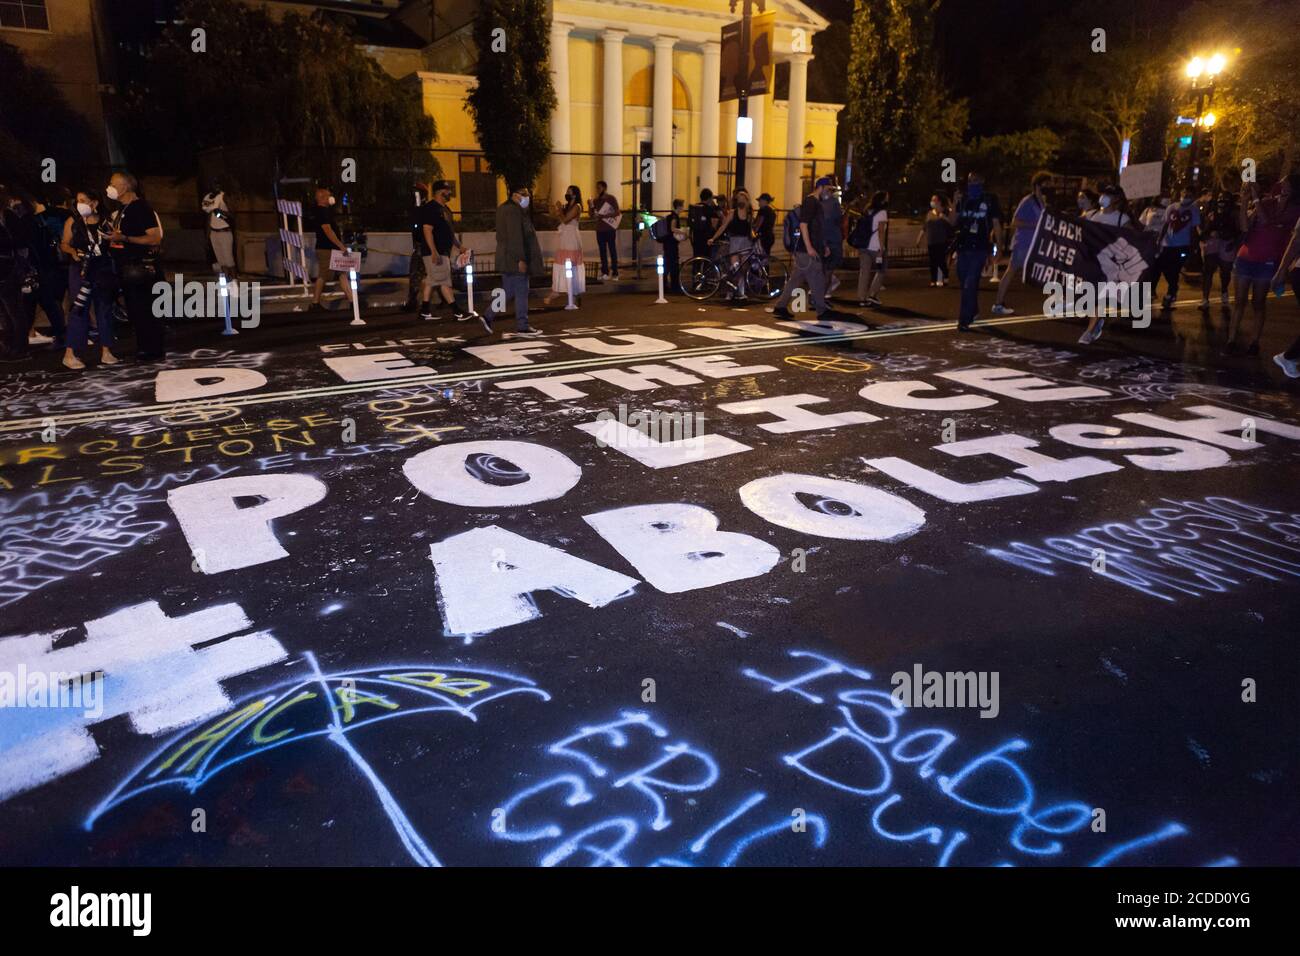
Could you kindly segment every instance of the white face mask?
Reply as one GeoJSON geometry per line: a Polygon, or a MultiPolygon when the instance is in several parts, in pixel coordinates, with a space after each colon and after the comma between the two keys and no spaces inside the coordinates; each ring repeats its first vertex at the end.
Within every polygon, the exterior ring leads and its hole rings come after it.
{"type": "Polygon", "coordinates": [[[76,207],[78,212],[83,218],[91,216],[94,211],[92,206],[85,203],[78,203],[76,207]]]}
{"type": "Polygon", "coordinates": [[[120,195],[118,190],[114,186],[110,185],[106,189],[105,193],[108,199],[115,201],[119,199],[120,195]]]}
{"type": "Polygon", "coordinates": [[[330,196],[328,200],[328,205],[332,206],[336,204],[336,200],[334,196],[330,196]]]}
{"type": "Polygon", "coordinates": [[[1100,197],[1099,204],[1102,208],[1106,208],[1110,206],[1111,202],[1111,197],[1104,195],[1100,197]]]}
{"type": "Polygon", "coordinates": [[[526,196],[522,196],[518,201],[519,205],[523,208],[527,209],[530,204],[530,197],[526,196]]]}

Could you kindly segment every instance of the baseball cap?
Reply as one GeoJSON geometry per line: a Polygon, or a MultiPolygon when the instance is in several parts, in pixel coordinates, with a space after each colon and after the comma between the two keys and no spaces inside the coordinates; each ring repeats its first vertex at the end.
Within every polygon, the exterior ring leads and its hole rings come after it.
{"type": "Polygon", "coordinates": [[[449,180],[441,179],[432,183],[431,188],[431,192],[437,192],[446,189],[454,189],[453,185],[449,180]]]}
{"type": "Polygon", "coordinates": [[[757,198],[759,201],[763,201],[772,202],[774,198],[768,193],[765,192],[760,194],[757,198]]]}

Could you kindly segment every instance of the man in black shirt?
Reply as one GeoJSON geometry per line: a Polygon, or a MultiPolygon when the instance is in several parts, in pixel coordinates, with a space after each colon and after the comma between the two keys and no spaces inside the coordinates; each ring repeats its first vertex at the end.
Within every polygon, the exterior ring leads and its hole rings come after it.
{"type": "Polygon", "coordinates": [[[710,240],[716,231],[721,219],[721,212],[710,189],[706,188],[700,191],[700,202],[690,207],[688,214],[694,256],[707,258],[711,256],[710,240]]]}
{"type": "Polygon", "coordinates": [[[755,215],[754,229],[757,239],[763,250],[765,255],[770,257],[771,251],[775,241],[775,235],[774,230],[776,218],[775,211],[772,207],[773,196],[765,192],[756,197],[759,205],[755,215]]]}
{"type": "Polygon", "coordinates": [[[956,269],[961,289],[958,331],[969,331],[971,324],[978,314],[978,293],[981,274],[985,263],[992,254],[992,247],[1002,228],[1000,207],[995,196],[984,191],[984,178],[976,171],[969,174],[965,195],[959,191],[948,217],[955,229],[956,269]]]}
{"type": "Polygon", "coordinates": [[[154,283],[163,277],[158,259],[163,236],[161,222],[148,202],[139,196],[137,180],[128,173],[114,173],[105,191],[107,198],[122,204],[110,220],[111,228],[108,238],[122,288],[127,313],[135,331],[137,347],[136,361],[158,361],[165,357],[165,317],[154,314],[154,283]]]}
{"type": "Polygon", "coordinates": [[[452,215],[449,204],[452,193],[452,183],[441,179],[431,186],[431,198],[419,207],[413,232],[414,243],[423,260],[425,276],[422,285],[420,317],[425,320],[435,320],[431,300],[434,287],[438,287],[442,304],[452,306],[455,318],[459,321],[466,321],[471,316],[457,305],[452,280],[453,261],[462,251],[451,224],[452,215]]]}
{"type": "Polygon", "coordinates": [[[825,300],[826,274],[823,263],[832,254],[826,235],[826,226],[823,209],[823,201],[831,192],[834,183],[829,176],[818,179],[812,192],[803,201],[797,212],[799,237],[792,253],[794,266],[785,288],[771,311],[782,318],[791,318],[787,307],[797,286],[806,285],[818,320],[830,319],[839,314],[828,308],[825,300]]]}
{"type": "Polygon", "coordinates": [[[317,277],[314,287],[314,307],[320,307],[326,281],[337,279],[345,301],[350,303],[352,290],[347,276],[340,277],[340,273],[329,268],[331,253],[336,250],[344,250],[345,246],[340,236],[334,196],[328,187],[321,186],[315,190],[315,205],[311,211],[311,221],[314,226],[316,243],[317,277]]]}

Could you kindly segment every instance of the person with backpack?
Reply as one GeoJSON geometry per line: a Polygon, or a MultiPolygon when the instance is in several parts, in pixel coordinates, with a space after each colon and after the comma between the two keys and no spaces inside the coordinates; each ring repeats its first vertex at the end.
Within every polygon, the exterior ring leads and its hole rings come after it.
{"type": "Polygon", "coordinates": [[[86,367],[77,353],[87,347],[92,303],[100,350],[100,365],[115,365],[119,361],[111,350],[115,343],[114,326],[114,312],[117,284],[104,230],[107,225],[99,212],[100,200],[88,191],[79,191],[76,196],[75,211],[66,222],[60,248],[70,259],[68,282],[73,302],[67,318],[67,336],[63,365],[72,370],[80,370],[86,367]]]}
{"type": "Polygon", "coordinates": [[[957,331],[967,332],[978,315],[979,283],[985,262],[992,256],[995,237],[1001,234],[1001,211],[996,196],[986,192],[983,175],[973,171],[967,176],[967,187],[965,192],[958,191],[948,220],[957,233],[955,243],[957,255],[956,270],[961,289],[957,331]]]}
{"type": "Polygon", "coordinates": [[[934,193],[930,200],[930,206],[917,237],[917,244],[927,247],[930,281],[930,287],[945,287],[948,276],[948,260],[953,234],[953,228],[948,220],[949,208],[947,197],[940,193],[934,193]]]}
{"type": "Polygon", "coordinates": [[[680,292],[680,255],[679,244],[686,239],[682,219],[686,212],[684,199],[673,199],[670,213],[656,220],[650,231],[651,237],[663,245],[665,284],[665,292],[680,292]]]}
{"type": "Polygon", "coordinates": [[[42,345],[53,343],[56,348],[62,348],[65,336],[65,318],[62,305],[66,290],[66,267],[59,250],[59,240],[64,222],[69,215],[64,197],[55,195],[48,204],[26,195],[14,209],[20,219],[19,232],[28,254],[27,259],[30,270],[24,286],[22,301],[25,312],[24,320],[33,344],[42,345]],[[35,331],[36,312],[38,307],[43,311],[50,326],[51,336],[46,337],[35,331]]]}
{"type": "Polygon", "coordinates": [[[859,272],[857,288],[857,300],[859,308],[880,307],[878,293],[883,280],[885,253],[887,249],[888,225],[887,205],[890,195],[882,190],[874,193],[850,233],[849,242],[859,253],[859,272]]]}
{"type": "Polygon", "coordinates": [[[793,317],[788,307],[796,287],[806,286],[818,320],[827,320],[839,314],[828,307],[825,297],[826,276],[822,261],[830,256],[830,249],[826,238],[822,202],[832,187],[831,177],[821,177],[816,182],[813,190],[800,205],[787,213],[783,233],[784,246],[792,255],[793,267],[786,285],[776,303],[765,310],[778,317],[787,319],[793,317]]]}
{"type": "Polygon", "coordinates": [[[693,256],[709,258],[711,253],[710,241],[722,217],[712,191],[706,187],[700,191],[700,202],[691,206],[688,215],[693,252],[693,256]]]}

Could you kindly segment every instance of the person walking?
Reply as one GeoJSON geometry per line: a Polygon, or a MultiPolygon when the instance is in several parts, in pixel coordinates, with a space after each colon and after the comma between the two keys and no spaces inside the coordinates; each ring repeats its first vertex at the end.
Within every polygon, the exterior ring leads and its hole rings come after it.
{"type": "Polygon", "coordinates": [[[948,258],[954,232],[953,227],[949,221],[949,206],[947,197],[940,193],[934,193],[930,200],[930,207],[924,219],[916,241],[918,245],[926,245],[929,267],[929,287],[942,287],[946,285],[948,274],[948,258]]]}
{"type": "Polygon", "coordinates": [[[326,282],[337,280],[345,302],[351,304],[352,293],[349,278],[330,268],[331,254],[335,251],[346,251],[346,246],[341,238],[337,213],[335,209],[336,201],[330,189],[324,185],[315,189],[315,204],[311,211],[310,219],[315,235],[315,253],[317,261],[317,277],[313,290],[313,308],[322,308],[322,298],[326,282]]]}
{"type": "Polygon", "coordinates": [[[1087,219],[1091,218],[1099,211],[1098,202],[1099,198],[1098,194],[1085,187],[1078,192],[1076,200],[1080,218],[1087,219]]]}
{"type": "Polygon", "coordinates": [[[838,187],[831,176],[832,181],[831,186],[822,202],[825,234],[830,253],[823,263],[827,277],[827,295],[831,297],[842,284],[836,272],[843,261],[844,242],[847,236],[847,222],[844,210],[840,200],[838,187]]]}
{"type": "Polygon", "coordinates": [[[28,270],[26,247],[20,242],[18,218],[13,208],[19,200],[4,184],[0,183],[0,362],[17,362],[25,360],[29,353],[26,316],[22,305],[22,285],[28,270]]]}
{"type": "Polygon", "coordinates": [[[948,220],[954,228],[957,258],[956,269],[961,289],[958,323],[958,331],[967,332],[978,315],[978,297],[980,277],[985,263],[992,255],[995,237],[1001,233],[1001,210],[995,195],[986,192],[983,175],[973,171],[968,175],[965,193],[958,191],[948,220]]]}
{"type": "Polygon", "coordinates": [[[781,318],[792,318],[788,306],[797,287],[806,286],[818,321],[829,320],[839,314],[827,306],[825,295],[826,276],[822,261],[831,254],[825,235],[825,224],[823,220],[823,200],[833,184],[829,176],[818,179],[812,192],[804,198],[800,206],[788,214],[786,225],[787,249],[792,253],[793,267],[786,285],[776,303],[766,310],[781,318]]]}
{"type": "Polygon", "coordinates": [[[160,219],[147,201],[140,196],[137,179],[129,173],[113,173],[105,192],[106,197],[121,204],[110,220],[108,240],[125,302],[127,315],[136,336],[136,362],[161,361],[165,356],[165,317],[155,314],[153,286],[163,275],[160,258],[163,231],[160,219]]]}
{"type": "Polygon", "coordinates": [[[878,295],[882,283],[885,266],[885,252],[888,247],[888,208],[889,195],[886,191],[880,190],[875,192],[855,224],[850,236],[850,242],[859,252],[859,265],[857,287],[857,303],[860,308],[875,308],[881,305],[878,295]]]}
{"type": "Polygon", "coordinates": [[[116,365],[119,361],[112,350],[115,343],[114,324],[114,309],[117,287],[112,261],[108,253],[108,243],[98,197],[87,191],[77,192],[75,211],[66,222],[60,248],[69,257],[68,282],[72,303],[67,319],[67,334],[63,365],[73,371],[86,368],[78,353],[87,348],[92,304],[100,352],[100,365],[116,365]]]}
{"type": "Polygon", "coordinates": [[[585,270],[579,222],[584,206],[579,188],[572,184],[566,191],[564,202],[556,204],[556,213],[558,220],[556,253],[553,261],[551,293],[544,298],[544,305],[548,306],[558,299],[567,298],[570,280],[566,274],[566,263],[570,264],[572,275],[572,291],[577,304],[577,297],[585,293],[585,270]]]}
{"type": "Polygon", "coordinates": [[[596,181],[596,196],[589,202],[590,214],[596,221],[595,230],[601,265],[599,279],[605,281],[619,278],[619,269],[617,242],[617,230],[622,218],[618,201],[607,190],[607,183],[603,181],[596,181]]]}
{"type": "Polygon", "coordinates": [[[711,240],[721,220],[721,212],[711,189],[705,188],[700,191],[700,202],[691,206],[688,215],[694,257],[711,258],[711,240]]]}
{"type": "Polygon", "coordinates": [[[995,302],[990,311],[995,316],[1009,315],[1014,313],[1013,309],[1005,305],[1005,299],[1010,287],[1013,275],[1022,271],[1029,252],[1035,230],[1046,205],[1046,186],[1050,179],[1050,174],[1040,173],[1034,176],[1031,182],[1031,192],[1022,198],[1013,215],[1012,225],[1013,233],[1009,263],[999,281],[995,302]]]}
{"type": "Polygon", "coordinates": [[[1269,288],[1288,264],[1284,258],[1290,236],[1300,220],[1300,173],[1293,173],[1277,182],[1266,196],[1257,198],[1257,184],[1248,182],[1243,189],[1239,218],[1244,236],[1234,264],[1234,306],[1225,353],[1231,355],[1257,355],[1266,315],[1266,304],[1269,288]],[[1245,308],[1249,299],[1255,320],[1253,332],[1246,345],[1237,341],[1245,327],[1245,308]]]}
{"type": "MultiPolygon", "coordinates": [[[[1133,223],[1128,214],[1128,202],[1125,192],[1117,185],[1110,185],[1103,190],[1098,201],[1098,207],[1089,218],[1096,223],[1123,228],[1132,227],[1133,223]]],[[[1099,312],[1090,321],[1087,327],[1077,340],[1081,344],[1091,344],[1101,337],[1106,317],[1099,312]]]]}
{"type": "Polygon", "coordinates": [[[430,185],[428,199],[417,210],[417,233],[413,231],[413,240],[421,255],[422,271],[420,319],[431,321],[436,319],[432,303],[434,288],[438,290],[440,306],[451,307],[454,319],[464,321],[472,317],[467,308],[463,309],[459,306],[453,283],[453,270],[455,262],[464,252],[452,226],[452,212],[449,205],[453,186],[448,180],[439,180],[430,185]]]}
{"type": "MultiPolygon", "coordinates": [[[[1300,304],[1300,219],[1298,219],[1287,246],[1280,259],[1278,268],[1270,284],[1276,290],[1282,288],[1289,277],[1296,303],[1300,304]]],[[[1298,336],[1286,350],[1274,356],[1274,361],[1288,377],[1293,379],[1300,378],[1300,336],[1298,336]]]]}
{"type": "Polygon", "coordinates": [[[1220,281],[1220,303],[1225,310],[1229,307],[1229,291],[1233,266],[1241,237],[1237,198],[1228,190],[1223,188],[1205,205],[1201,213],[1203,225],[1201,246],[1202,256],[1202,300],[1199,307],[1201,311],[1208,312],[1210,308],[1210,298],[1216,272],[1220,281]]]}
{"type": "Polygon", "coordinates": [[[201,207],[206,216],[206,233],[214,258],[214,271],[226,276],[228,280],[234,280],[237,274],[235,251],[235,238],[232,219],[223,190],[219,182],[214,181],[201,202],[201,207]]]}
{"type": "MultiPolygon", "coordinates": [[[[1189,184],[1181,190],[1179,202],[1168,207],[1161,227],[1157,260],[1158,275],[1165,277],[1166,293],[1162,301],[1162,309],[1167,310],[1171,309],[1177,298],[1182,270],[1201,223],[1200,213],[1191,185],[1189,184]]],[[[1153,283],[1152,290],[1153,299],[1157,285],[1153,283]]]]}
{"type": "MultiPolygon", "coordinates": [[[[510,197],[496,209],[496,259],[501,275],[504,307],[506,301],[513,298],[516,321],[516,335],[535,337],[543,334],[529,324],[528,309],[529,280],[532,275],[544,273],[544,264],[538,240],[528,209],[531,202],[531,189],[528,185],[517,184],[510,187],[510,197]]],[[[478,318],[487,333],[492,334],[492,321],[505,312],[495,313],[489,310],[478,318]]]]}

